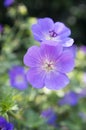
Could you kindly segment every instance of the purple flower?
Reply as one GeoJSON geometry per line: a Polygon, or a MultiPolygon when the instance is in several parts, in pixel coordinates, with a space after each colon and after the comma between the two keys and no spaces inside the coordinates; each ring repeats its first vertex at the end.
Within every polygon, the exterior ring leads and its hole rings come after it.
{"type": "Polygon", "coordinates": [[[3,27],[1,23],[0,26],[0,34],[3,30],[3,27]]]}
{"type": "Polygon", "coordinates": [[[21,66],[15,66],[12,68],[11,69],[9,72],[9,74],[11,86],[20,90],[23,90],[27,88],[28,87],[26,77],[24,70],[25,69],[21,66]]]}
{"type": "Polygon", "coordinates": [[[78,95],[79,98],[85,98],[86,96],[86,88],[85,88],[83,89],[82,89],[78,95]]]}
{"type": "Polygon", "coordinates": [[[63,98],[59,100],[59,105],[66,105],[64,104],[68,105],[73,106],[77,104],[78,102],[78,96],[75,92],[71,91],[67,93],[66,93],[64,97],[63,98]]]}
{"type": "Polygon", "coordinates": [[[39,18],[37,24],[32,25],[32,32],[34,36],[35,40],[36,40],[43,43],[50,44],[52,43],[49,41],[56,41],[56,42],[55,46],[58,42],[59,43],[63,45],[61,46],[68,47],[72,45],[74,41],[73,39],[69,37],[71,33],[70,29],[63,24],[64,23],[58,22],[54,23],[52,19],[50,18],[41,18],[40,20],[39,18]]]}
{"type": "Polygon", "coordinates": [[[86,46],[81,46],[80,49],[82,52],[86,54],[86,46]]]}
{"type": "Polygon", "coordinates": [[[47,109],[43,111],[42,110],[41,116],[46,119],[48,124],[51,125],[55,126],[56,124],[57,117],[56,114],[52,108],[49,108],[47,109]]]}
{"type": "Polygon", "coordinates": [[[14,129],[12,124],[6,121],[6,119],[4,117],[0,116],[0,130],[13,130],[14,129]]]}
{"type": "Polygon", "coordinates": [[[27,73],[27,79],[33,87],[38,88],[43,88],[45,86],[49,89],[57,90],[62,88],[66,86],[69,82],[69,80],[65,73],[67,73],[73,70],[74,66],[74,61],[73,54],[69,51],[63,51],[63,47],[62,46],[58,44],[57,46],[51,46],[46,44],[42,44],[40,47],[34,46],[28,49],[28,50],[24,57],[24,64],[30,67],[28,72],[27,73]]]}
{"type": "Polygon", "coordinates": [[[71,51],[72,55],[73,53],[74,59],[76,57],[77,47],[76,45],[73,45],[69,47],[64,47],[64,50],[68,50],[71,51]]]}
{"type": "Polygon", "coordinates": [[[15,0],[4,0],[4,6],[7,7],[8,7],[13,4],[15,0]]]}
{"type": "Polygon", "coordinates": [[[84,112],[79,112],[78,114],[80,118],[82,118],[83,121],[86,121],[86,113],[84,112]]]}

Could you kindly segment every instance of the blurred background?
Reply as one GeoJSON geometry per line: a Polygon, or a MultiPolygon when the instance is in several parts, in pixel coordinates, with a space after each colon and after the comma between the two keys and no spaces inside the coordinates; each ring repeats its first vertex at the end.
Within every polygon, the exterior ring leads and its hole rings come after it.
{"type": "MultiPolygon", "coordinates": [[[[59,21],[63,22],[70,27],[72,31],[72,35],[75,40],[75,43],[78,44],[86,44],[85,42],[85,38],[86,28],[85,30],[86,22],[86,13],[85,15],[86,9],[86,1],[84,0],[76,0],[78,1],[70,0],[45,0],[15,0],[12,5],[11,3],[10,9],[6,6],[10,6],[8,5],[4,6],[4,0],[1,0],[0,3],[0,23],[2,23],[4,25],[9,25],[10,27],[14,27],[13,26],[18,19],[22,19],[24,20],[31,17],[35,17],[39,18],[44,17],[51,17],[55,21],[59,21]]],[[[10,0],[12,1],[14,0],[10,0]]]]}
{"type": "Polygon", "coordinates": [[[86,4],[86,0],[76,0],[78,1],[72,0],[0,0],[0,93],[1,91],[0,98],[0,115],[4,116],[7,119],[14,124],[15,130],[86,130],[86,60],[86,4]],[[46,89],[38,90],[34,89],[29,84],[27,89],[23,91],[18,90],[10,85],[10,79],[8,73],[11,68],[16,65],[24,67],[25,71],[27,70],[23,63],[23,57],[27,50],[30,46],[39,44],[34,40],[32,35],[31,28],[32,24],[36,23],[37,18],[42,18],[44,17],[48,17],[52,18],[55,22],[58,21],[62,22],[71,29],[71,37],[74,39],[77,50],[76,55],[76,62],[75,60],[76,65],[75,70],[69,74],[70,80],[70,84],[62,90],[56,91],[51,91],[46,89]],[[48,112],[41,113],[45,110],[48,112]]]}

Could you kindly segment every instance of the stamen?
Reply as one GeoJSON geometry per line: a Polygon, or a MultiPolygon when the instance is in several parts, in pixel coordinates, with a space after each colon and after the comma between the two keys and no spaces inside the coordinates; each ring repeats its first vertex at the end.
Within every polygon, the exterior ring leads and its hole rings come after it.
{"type": "Polygon", "coordinates": [[[53,30],[51,31],[49,31],[50,37],[56,37],[58,34],[53,30]]]}
{"type": "Polygon", "coordinates": [[[45,70],[47,72],[53,71],[55,67],[54,68],[54,63],[50,61],[48,61],[46,60],[43,65],[42,67],[44,71],[45,70]]]}

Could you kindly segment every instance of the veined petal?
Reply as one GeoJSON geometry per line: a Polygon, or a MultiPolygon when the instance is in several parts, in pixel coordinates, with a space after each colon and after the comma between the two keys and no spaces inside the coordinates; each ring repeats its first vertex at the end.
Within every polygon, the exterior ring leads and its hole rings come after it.
{"type": "Polygon", "coordinates": [[[36,24],[32,25],[31,29],[35,39],[41,42],[44,38],[44,34],[39,24],[36,24]]]}
{"type": "Polygon", "coordinates": [[[73,45],[69,47],[64,47],[65,52],[66,51],[70,51],[73,55],[74,59],[76,56],[77,50],[77,46],[75,45],[73,45]]]}
{"type": "Polygon", "coordinates": [[[36,46],[31,46],[33,47],[30,47],[24,57],[24,64],[30,67],[37,67],[35,66],[42,61],[40,61],[41,57],[40,52],[40,48],[36,46]]]}
{"type": "MultiPolygon", "coordinates": [[[[45,40],[42,42],[40,43],[42,44],[46,44],[52,46],[57,46],[57,49],[59,45],[60,47],[62,44],[61,45],[62,41],[63,40],[58,40],[57,42],[57,39],[52,39],[54,40],[45,40]]],[[[62,47],[61,46],[61,48],[62,48],[62,47]]]]}
{"type": "Polygon", "coordinates": [[[69,81],[68,77],[64,74],[56,72],[55,74],[55,72],[51,72],[50,74],[46,76],[45,85],[48,89],[57,90],[64,88],[67,84],[68,86],[69,81]]]}
{"type": "Polygon", "coordinates": [[[64,24],[60,22],[56,22],[54,28],[55,32],[59,35],[64,35],[64,37],[66,37],[70,35],[71,33],[70,29],[64,25],[64,24]]]}
{"type": "Polygon", "coordinates": [[[35,88],[38,88],[39,89],[44,87],[45,74],[44,71],[40,71],[36,69],[38,68],[31,68],[27,73],[27,79],[31,85],[35,88]]]}
{"type": "Polygon", "coordinates": [[[56,45],[58,46],[53,46],[54,42],[52,40],[51,44],[53,45],[48,45],[45,43],[46,44],[42,44],[40,49],[41,53],[42,54],[44,58],[49,58],[50,60],[54,60],[58,58],[61,54],[63,50],[63,47],[59,44],[56,45]]]}
{"type": "Polygon", "coordinates": [[[51,31],[53,29],[54,25],[54,23],[52,19],[50,18],[40,18],[39,20],[38,18],[38,23],[41,28],[41,32],[42,31],[46,33],[50,33],[48,32],[51,31]]]}
{"type": "Polygon", "coordinates": [[[59,58],[57,62],[57,70],[63,73],[67,73],[73,70],[75,65],[74,62],[74,57],[72,53],[70,52],[72,51],[67,50],[63,52],[63,53],[59,58]]]}

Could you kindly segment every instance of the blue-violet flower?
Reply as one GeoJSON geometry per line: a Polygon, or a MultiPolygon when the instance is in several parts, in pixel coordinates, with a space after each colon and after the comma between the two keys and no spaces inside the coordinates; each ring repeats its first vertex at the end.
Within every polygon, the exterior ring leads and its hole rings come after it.
{"type": "Polygon", "coordinates": [[[22,90],[26,89],[28,86],[25,72],[23,67],[21,66],[14,66],[10,69],[9,74],[11,86],[17,89],[22,90]]]}
{"type": "Polygon", "coordinates": [[[13,124],[12,124],[7,121],[6,120],[4,117],[0,116],[0,130],[13,130],[14,128],[13,129],[13,124]]]}
{"type": "Polygon", "coordinates": [[[71,91],[67,93],[66,93],[64,97],[63,98],[59,100],[59,105],[62,105],[60,106],[65,105],[75,106],[78,102],[78,96],[75,92],[71,91]]]}
{"type": "Polygon", "coordinates": [[[56,22],[55,24],[51,18],[40,18],[39,20],[38,18],[37,24],[32,25],[32,32],[34,36],[35,40],[39,41],[40,42],[46,44],[44,43],[52,45],[51,44],[53,43],[49,41],[54,41],[57,42],[53,44],[57,45],[57,43],[59,43],[64,47],[68,47],[72,45],[74,41],[73,39],[69,37],[71,33],[71,30],[67,27],[61,22],[56,22]]]}
{"type": "Polygon", "coordinates": [[[13,4],[15,0],[4,0],[4,6],[7,7],[8,7],[13,4]]]}
{"type": "Polygon", "coordinates": [[[57,116],[53,109],[52,108],[48,108],[48,109],[43,110],[41,114],[42,117],[45,118],[48,124],[51,125],[55,126],[56,124],[57,116]]]}
{"type": "Polygon", "coordinates": [[[73,70],[74,66],[74,57],[71,51],[65,50],[63,52],[63,47],[59,44],[56,46],[51,46],[46,44],[42,44],[40,47],[34,46],[30,47],[24,57],[24,64],[30,67],[27,73],[27,79],[32,86],[36,88],[43,88],[44,86],[48,88],[49,89],[56,90],[61,89],[67,85],[68,85],[69,81],[68,77],[66,76],[66,72],[67,73],[73,70]]]}

